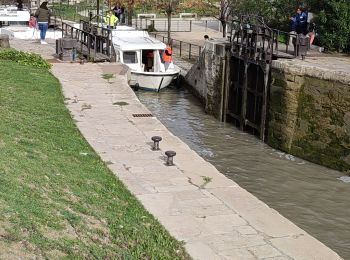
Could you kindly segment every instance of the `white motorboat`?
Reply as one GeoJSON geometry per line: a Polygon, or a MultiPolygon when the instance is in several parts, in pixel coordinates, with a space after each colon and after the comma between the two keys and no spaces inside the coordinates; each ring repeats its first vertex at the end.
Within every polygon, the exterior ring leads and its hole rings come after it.
{"type": "Polygon", "coordinates": [[[132,86],[137,86],[143,89],[158,91],[170,85],[173,80],[179,76],[180,70],[177,66],[174,65],[172,61],[167,63],[162,59],[167,46],[159,40],[149,36],[148,32],[135,30],[134,28],[126,26],[117,26],[117,28],[112,30],[112,41],[116,52],[117,60],[118,61],[128,66],[131,72],[131,79],[128,83],[132,86]]]}
{"type": "Polygon", "coordinates": [[[5,5],[0,5],[0,22],[12,24],[14,23],[18,23],[23,22],[21,23],[26,23],[28,22],[30,18],[30,14],[29,10],[25,9],[19,10],[18,9],[16,6],[10,5],[9,6],[5,5]]]}

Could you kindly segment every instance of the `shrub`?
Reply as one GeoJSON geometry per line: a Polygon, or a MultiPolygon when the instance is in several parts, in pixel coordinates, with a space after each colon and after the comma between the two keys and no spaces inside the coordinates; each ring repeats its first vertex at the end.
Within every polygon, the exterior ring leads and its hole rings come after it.
{"type": "Polygon", "coordinates": [[[18,51],[14,49],[0,49],[0,60],[7,60],[15,62],[20,64],[32,66],[32,67],[50,69],[52,65],[45,60],[39,55],[26,52],[18,51]]]}
{"type": "Polygon", "coordinates": [[[345,51],[350,51],[350,4],[349,0],[329,0],[324,3],[324,8],[320,12],[318,21],[319,29],[319,39],[321,43],[325,48],[330,50],[345,51]]]}

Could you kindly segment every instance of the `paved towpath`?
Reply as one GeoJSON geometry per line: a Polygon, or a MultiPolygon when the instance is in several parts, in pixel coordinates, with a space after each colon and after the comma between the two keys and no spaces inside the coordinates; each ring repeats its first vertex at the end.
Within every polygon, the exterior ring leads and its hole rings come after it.
{"type": "MultiPolygon", "coordinates": [[[[115,174],[141,202],[166,228],[174,237],[185,242],[186,249],[194,259],[277,259],[341,259],[337,254],[262,202],[217,171],[212,165],[204,160],[179,139],[171,133],[154,117],[134,117],[133,114],[146,114],[151,113],[140,102],[127,84],[125,70],[121,64],[85,64],[55,63],[52,70],[54,75],[60,80],[66,100],[66,104],[82,134],[115,174]],[[175,166],[166,166],[164,154],[166,150],[176,150],[175,166]],[[160,151],[151,151],[151,138],[154,134],[163,137],[160,151]],[[105,73],[114,73],[115,77],[110,84],[101,76],[105,73]]],[[[52,46],[36,47],[36,52],[47,53],[52,46]]]]}
{"type": "Polygon", "coordinates": [[[67,105],[77,122],[77,126],[88,141],[108,164],[111,170],[119,177],[144,205],[177,239],[185,241],[187,250],[194,258],[205,259],[262,259],[266,258],[283,259],[338,259],[337,255],[315,239],[310,236],[216,170],[212,165],[205,161],[178,138],[173,135],[154,117],[133,117],[133,114],[145,114],[150,113],[139,101],[127,84],[125,75],[117,75],[111,85],[101,78],[101,74],[115,72],[119,74],[124,71],[120,65],[74,64],[54,64],[53,74],[61,81],[65,97],[71,100],[67,105]],[[175,150],[177,154],[175,161],[176,165],[171,167],[165,165],[164,154],[165,150],[175,150]],[[151,138],[155,135],[162,136],[161,151],[151,151],[151,138]]]}

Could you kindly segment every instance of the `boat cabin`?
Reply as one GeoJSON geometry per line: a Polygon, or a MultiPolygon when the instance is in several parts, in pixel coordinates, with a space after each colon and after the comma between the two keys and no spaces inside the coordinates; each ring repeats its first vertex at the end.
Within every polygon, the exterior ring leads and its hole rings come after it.
{"type": "Polygon", "coordinates": [[[10,25],[27,25],[30,18],[30,14],[29,10],[25,9],[20,9],[19,10],[17,6],[10,5],[6,6],[7,5],[0,5],[0,27],[5,25],[9,26],[10,25]]]}
{"type": "Polygon", "coordinates": [[[168,69],[163,59],[164,52],[166,45],[160,41],[156,39],[150,37],[147,32],[143,31],[129,30],[119,30],[121,29],[112,31],[112,40],[115,47],[116,55],[118,61],[125,64],[130,67],[133,71],[144,72],[164,72],[168,69]]]}

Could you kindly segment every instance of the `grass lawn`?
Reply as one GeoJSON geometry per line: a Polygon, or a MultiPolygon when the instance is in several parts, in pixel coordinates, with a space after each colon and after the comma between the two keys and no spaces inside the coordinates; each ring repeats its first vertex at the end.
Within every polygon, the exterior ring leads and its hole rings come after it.
{"type": "Polygon", "coordinates": [[[80,259],[84,258],[113,259],[189,259],[181,243],[172,238],[165,230],[141,205],[108,169],[79,133],[65,106],[59,83],[48,71],[10,62],[0,61],[0,259],[19,257],[59,258],[80,259]]]}

